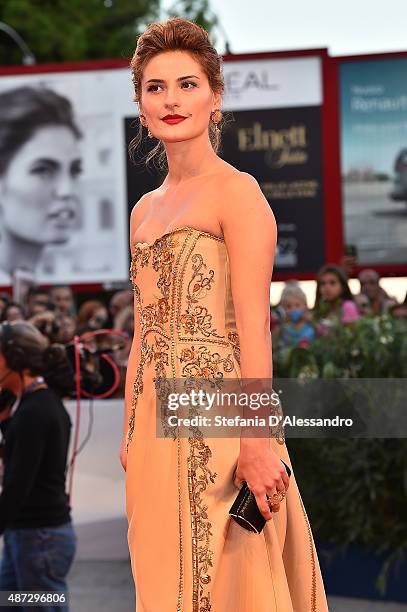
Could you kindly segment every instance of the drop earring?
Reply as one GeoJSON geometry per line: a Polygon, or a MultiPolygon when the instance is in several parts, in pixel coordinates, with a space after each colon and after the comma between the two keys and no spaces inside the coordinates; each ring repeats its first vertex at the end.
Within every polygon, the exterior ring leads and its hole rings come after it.
{"type": "Polygon", "coordinates": [[[143,127],[147,128],[149,138],[153,138],[153,136],[146,122],[145,121],[145,116],[141,114],[140,115],[140,121],[143,127]]]}
{"type": "Polygon", "coordinates": [[[218,124],[221,122],[222,118],[222,113],[219,109],[215,109],[211,114],[211,119],[214,125],[215,133],[219,134],[221,130],[220,129],[218,124]]]}

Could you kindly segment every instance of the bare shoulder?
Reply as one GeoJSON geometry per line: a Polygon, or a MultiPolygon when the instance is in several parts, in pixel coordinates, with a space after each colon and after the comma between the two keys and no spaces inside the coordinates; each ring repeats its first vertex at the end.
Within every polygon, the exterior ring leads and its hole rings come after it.
{"type": "Polygon", "coordinates": [[[258,197],[263,198],[267,203],[267,201],[264,197],[257,179],[251,174],[236,169],[227,173],[223,176],[222,187],[223,195],[227,197],[230,196],[234,196],[242,191],[245,193],[247,192],[258,197]]]}
{"type": "Polygon", "coordinates": [[[274,235],[276,231],[276,221],[271,207],[268,201],[264,195],[256,178],[249,173],[236,170],[224,176],[222,183],[221,190],[220,206],[218,211],[220,223],[225,234],[253,229],[255,233],[274,235]]]}
{"type": "Polygon", "coordinates": [[[131,212],[131,224],[138,225],[144,216],[152,196],[155,190],[144,193],[140,198],[133,206],[131,212]]]}

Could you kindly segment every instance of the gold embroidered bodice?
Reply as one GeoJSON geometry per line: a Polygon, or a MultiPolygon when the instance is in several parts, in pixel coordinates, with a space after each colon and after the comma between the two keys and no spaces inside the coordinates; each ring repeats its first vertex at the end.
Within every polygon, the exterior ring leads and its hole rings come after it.
{"type": "Polygon", "coordinates": [[[130,268],[130,277],[136,297],[136,317],[135,334],[139,334],[141,349],[139,363],[135,379],[127,442],[127,449],[133,434],[137,399],[143,391],[143,373],[145,366],[154,363],[156,377],[161,379],[189,377],[220,378],[226,375],[237,378],[240,374],[240,349],[231,291],[228,255],[224,240],[207,232],[190,227],[181,227],[168,232],[151,243],[135,243],[130,268]]]}

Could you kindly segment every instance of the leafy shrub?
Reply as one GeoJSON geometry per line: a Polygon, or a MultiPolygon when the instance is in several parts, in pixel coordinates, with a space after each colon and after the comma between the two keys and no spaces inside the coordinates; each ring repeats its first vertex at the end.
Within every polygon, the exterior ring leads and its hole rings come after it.
{"type": "MultiPolygon", "coordinates": [[[[390,570],[395,569],[405,556],[407,545],[407,506],[407,442],[404,438],[387,439],[383,438],[371,439],[354,438],[344,439],[301,439],[287,439],[303,498],[312,521],[314,535],[319,541],[337,545],[337,550],[346,548],[350,543],[357,543],[374,553],[384,553],[384,560],[376,582],[376,588],[384,594],[390,570]]],[[[287,348],[274,355],[274,378],[405,378],[407,373],[407,322],[387,315],[366,317],[345,326],[333,327],[327,336],[319,338],[306,348],[287,348]]]]}

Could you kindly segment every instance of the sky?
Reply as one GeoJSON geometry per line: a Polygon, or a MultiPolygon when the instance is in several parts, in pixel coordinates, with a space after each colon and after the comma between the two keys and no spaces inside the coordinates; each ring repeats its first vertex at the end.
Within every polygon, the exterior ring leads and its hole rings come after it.
{"type": "MultiPolygon", "coordinates": [[[[331,56],[407,50],[407,0],[401,0],[304,0],[210,0],[210,6],[217,15],[228,38],[232,52],[237,53],[264,51],[292,50],[316,48],[328,48],[331,56]]],[[[218,52],[224,52],[224,40],[222,32],[218,31],[216,45],[218,52]]],[[[166,8],[174,2],[165,0],[162,7],[166,8]]]]}

